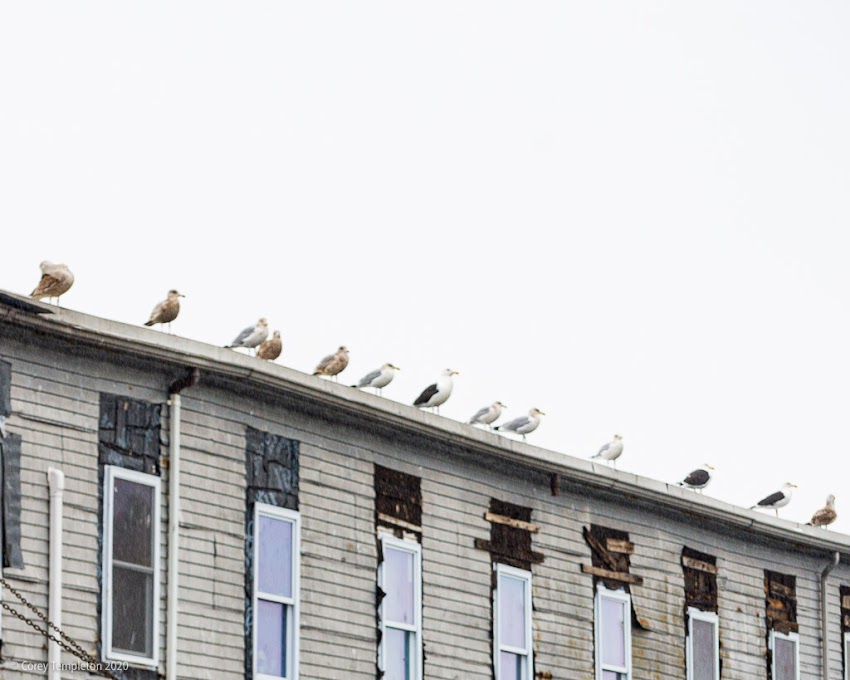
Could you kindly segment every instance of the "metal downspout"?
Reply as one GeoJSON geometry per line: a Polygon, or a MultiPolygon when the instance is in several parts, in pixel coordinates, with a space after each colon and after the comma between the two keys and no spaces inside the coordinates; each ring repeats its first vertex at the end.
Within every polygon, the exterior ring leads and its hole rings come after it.
{"type": "MultiPolygon", "coordinates": [[[[55,626],[61,630],[62,623],[63,561],[63,512],[65,480],[63,471],[53,468],[48,468],[49,499],[49,557],[48,618],[55,626]]],[[[51,680],[61,680],[61,648],[55,641],[48,641],[48,670],[47,677],[51,680]]]]}
{"type": "Polygon", "coordinates": [[[177,680],[177,654],[179,571],[179,530],[180,508],[180,446],[181,418],[181,391],[197,384],[200,377],[200,369],[194,368],[189,371],[187,375],[173,383],[169,389],[169,424],[170,428],[169,449],[169,514],[167,618],[166,659],[166,680],[177,680]]]}

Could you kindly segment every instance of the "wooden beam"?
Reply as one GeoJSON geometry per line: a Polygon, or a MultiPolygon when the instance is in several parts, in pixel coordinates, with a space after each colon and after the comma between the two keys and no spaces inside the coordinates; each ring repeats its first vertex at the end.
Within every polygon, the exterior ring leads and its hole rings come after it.
{"type": "Polygon", "coordinates": [[[531,532],[532,533],[537,533],[540,531],[540,527],[531,523],[492,513],[486,512],[484,515],[484,519],[490,522],[509,526],[531,532]]]}
{"type": "Polygon", "coordinates": [[[520,555],[494,550],[490,541],[477,538],[474,541],[474,548],[488,552],[493,556],[508,558],[515,562],[529,562],[533,564],[543,563],[545,558],[543,554],[538,552],[532,551],[524,555],[520,555]]]}
{"type": "Polygon", "coordinates": [[[622,554],[634,554],[635,550],[635,546],[633,542],[608,538],[606,542],[607,551],[622,554]]]}
{"type": "Polygon", "coordinates": [[[682,565],[687,568],[715,575],[718,574],[718,569],[716,566],[704,561],[684,556],[682,558],[682,565]]]}
{"type": "Polygon", "coordinates": [[[582,572],[606,579],[637,585],[643,585],[643,578],[639,576],[633,575],[628,573],[618,572],[586,565],[582,565],[582,572]]]}
{"type": "Polygon", "coordinates": [[[421,527],[383,513],[378,513],[377,518],[378,522],[389,524],[418,533],[422,533],[422,529],[421,527]]]}
{"type": "Polygon", "coordinates": [[[595,538],[587,527],[583,527],[583,533],[586,541],[601,560],[612,569],[616,570],[618,566],[618,562],[599,541],[595,538]]]}

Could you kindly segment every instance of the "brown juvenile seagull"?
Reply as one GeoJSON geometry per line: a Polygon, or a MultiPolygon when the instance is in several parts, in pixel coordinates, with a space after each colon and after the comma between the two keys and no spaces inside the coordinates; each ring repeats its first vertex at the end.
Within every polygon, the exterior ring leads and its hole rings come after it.
{"type": "Polygon", "coordinates": [[[263,342],[257,349],[257,356],[262,359],[272,361],[279,357],[282,351],[282,342],[279,331],[274,331],[273,337],[263,342]]]}
{"type": "Polygon", "coordinates": [[[55,264],[48,261],[44,261],[40,263],[40,268],[42,272],[42,277],[38,285],[31,294],[34,299],[51,298],[58,298],[70,289],[74,282],[74,276],[66,264],[55,264]]]}
{"type": "Polygon", "coordinates": [[[186,297],[173,289],[168,292],[166,300],[159,303],[152,312],[149,319],[144,325],[149,326],[168,323],[170,328],[170,323],[176,319],[180,310],[179,298],[186,297]]]}
{"type": "Polygon", "coordinates": [[[835,495],[829,495],[826,500],[826,505],[822,508],[814,513],[811,520],[808,524],[814,526],[820,526],[825,528],[837,519],[837,513],[835,509],[835,495]]]}
{"type": "Polygon", "coordinates": [[[349,351],[345,346],[341,346],[336,353],[327,356],[323,358],[314,371],[313,375],[320,375],[329,376],[334,378],[347,367],[349,360],[349,351]]]}

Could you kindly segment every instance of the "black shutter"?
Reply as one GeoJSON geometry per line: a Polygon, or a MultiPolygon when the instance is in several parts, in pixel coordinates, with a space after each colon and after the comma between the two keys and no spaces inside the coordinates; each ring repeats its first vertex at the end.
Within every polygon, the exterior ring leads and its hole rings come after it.
{"type": "Polygon", "coordinates": [[[21,461],[21,436],[13,434],[8,434],[0,439],[0,481],[2,481],[2,511],[3,567],[21,569],[25,567],[21,547],[21,485],[20,475],[21,461]]]}

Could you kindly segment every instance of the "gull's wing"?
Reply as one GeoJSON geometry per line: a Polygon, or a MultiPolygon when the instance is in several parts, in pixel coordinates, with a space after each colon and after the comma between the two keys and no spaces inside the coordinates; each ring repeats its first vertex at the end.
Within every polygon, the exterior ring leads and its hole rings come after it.
{"type": "Polygon", "coordinates": [[[478,422],[478,420],[489,413],[491,407],[484,407],[478,411],[470,418],[469,423],[472,424],[478,422]]]}
{"type": "Polygon", "coordinates": [[[515,431],[529,424],[532,420],[527,416],[522,416],[508,422],[502,425],[495,428],[501,430],[515,431]]]}
{"type": "Polygon", "coordinates": [[[420,406],[428,402],[438,391],[438,387],[436,383],[427,387],[414,402],[413,406],[420,406]]]}
{"type": "Polygon", "coordinates": [[[758,506],[770,506],[784,499],[785,495],[782,491],[776,492],[759,501],[758,506]]]}
{"type": "Polygon", "coordinates": [[[701,468],[693,471],[688,475],[687,475],[683,481],[684,485],[695,486],[700,486],[707,483],[710,478],[709,472],[701,468]]]}
{"type": "Polygon", "coordinates": [[[235,347],[240,345],[255,331],[255,326],[250,326],[241,331],[240,334],[228,345],[231,347],[235,347]]]}
{"type": "Polygon", "coordinates": [[[376,379],[382,375],[382,369],[377,369],[362,377],[357,386],[361,388],[370,385],[372,381],[376,379]]]}

